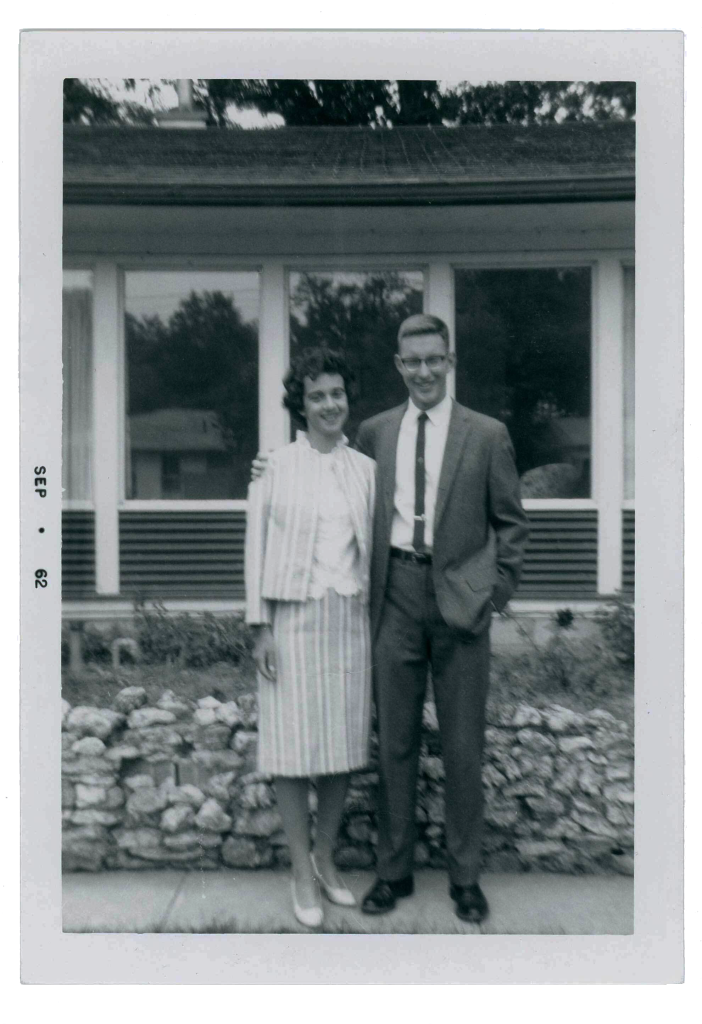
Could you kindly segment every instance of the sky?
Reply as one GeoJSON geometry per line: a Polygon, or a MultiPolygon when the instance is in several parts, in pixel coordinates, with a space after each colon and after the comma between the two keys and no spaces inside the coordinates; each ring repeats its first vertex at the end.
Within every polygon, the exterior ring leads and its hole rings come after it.
{"type": "Polygon", "coordinates": [[[231,297],[242,318],[247,322],[258,319],[259,309],[259,274],[254,272],[204,271],[128,271],[125,277],[126,310],[136,316],[158,314],[165,323],[191,291],[220,291],[231,297]]]}

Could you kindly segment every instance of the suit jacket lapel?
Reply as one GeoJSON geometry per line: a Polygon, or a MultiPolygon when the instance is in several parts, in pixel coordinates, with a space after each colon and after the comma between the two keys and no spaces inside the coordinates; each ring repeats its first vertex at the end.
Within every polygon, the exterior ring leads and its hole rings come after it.
{"type": "Polygon", "coordinates": [[[454,402],[453,404],[444,454],[439,481],[434,520],[434,529],[435,533],[446,505],[446,501],[456,472],[459,464],[461,454],[469,429],[467,419],[463,416],[461,408],[454,402]]]}
{"type": "Polygon", "coordinates": [[[379,478],[382,482],[382,496],[388,521],[392,520],[394,505],[397,448],[400,428],[408,404],[406,401],[403,405],[394,409],[385,426],[384,435],[378,450],[379,478]]]}

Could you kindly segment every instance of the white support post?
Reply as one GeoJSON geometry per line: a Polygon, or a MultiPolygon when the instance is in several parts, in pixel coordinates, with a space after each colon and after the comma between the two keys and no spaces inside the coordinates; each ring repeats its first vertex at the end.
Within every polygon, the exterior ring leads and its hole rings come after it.
{"type": "MultiPolygon", "coordinates": [[[[450,263],[437,261],[429,263],[427,286],[427,292],[425,296],[424,312],[441,318],[449,327],[450,350],[455,353],[455,317],[453,269],[450,263]]],[[[452,372],[447,379],[447,389],[451,397],[455,397],[455,376],[452,372]]]]}
{"type": "Polygon", "coordinates": [[[93,401],[94,415],[94,489],[96,568],[96,592],[102,595],[119,595],[119,535],[118,506],[122,491],[120,472],[122,461],[120,455],[121,417],[123,413],[120,403],[122,374],[120,364],[121,334],[118,268],[113,262],[101,260],[96,263],[94,273],[94,328],[93,343],[94,389],[93,401]]]}
{"type": "Polygon", "coordinates": [[[265,451],[286,444],[290,439],[288,435],[288,417],[282,405],[282,380],[289,361],[288,325],[287,320],[286,276],[283,264],[279,262],[267,261],[263,265],[261,277],[261,305],[259,335],[259,449],[265,451]]]}
{"type": "Polygon", "coordinates": [[[618,259],[606,258],[598,261],[594,278],[594,333],[593,428],[593,495],[598,505],[598,594],[610,594],[622,588],[622,520],[621,513],[623,493],[623,336],[624,282],[622,265],[618,259]]]}

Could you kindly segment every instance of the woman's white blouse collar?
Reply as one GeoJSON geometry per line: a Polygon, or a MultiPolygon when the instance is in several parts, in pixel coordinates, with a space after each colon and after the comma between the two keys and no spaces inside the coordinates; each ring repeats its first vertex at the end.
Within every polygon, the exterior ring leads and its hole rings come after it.
{"type": "MultiPolygon", "coordinates": [[[[296,443],[309,450],[317,452],[317,454],[322,454],[312,447],[306,432],[301,430],[296,430],[296,443]]],[[[348,439],[343,433],[334,446],[331,452],[336,452],[348,445],[348,439]]]]}

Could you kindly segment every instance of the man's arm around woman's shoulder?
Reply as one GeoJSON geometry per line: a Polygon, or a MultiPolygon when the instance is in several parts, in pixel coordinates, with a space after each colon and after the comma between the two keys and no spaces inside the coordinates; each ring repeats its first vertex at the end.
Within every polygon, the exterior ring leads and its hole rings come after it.
{"type": "Polygon", "coordinates": [[[354,446],[356,450],[369,457],[375,460],[374,434],[370,425],[370,421],[366,420],[361,423],[358,430],[355,441],[354,446]]]}

